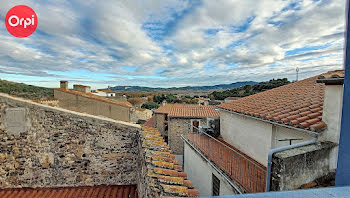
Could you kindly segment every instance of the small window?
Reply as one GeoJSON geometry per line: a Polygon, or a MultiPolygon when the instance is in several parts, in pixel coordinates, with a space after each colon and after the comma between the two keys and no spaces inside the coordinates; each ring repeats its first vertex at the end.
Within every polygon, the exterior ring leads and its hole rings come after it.
{"type": "Polygon", "coordinates": [[[219,196],[220,194],[220,181],[213,173],[212,176],[212,195],[215,196],[219,196]]]}
{"type": "Polygon", "coordinates": [[[199,129],[199,121],[192,121],[192,132],[197,133],[199,132],[198,127],[199,129]]]}

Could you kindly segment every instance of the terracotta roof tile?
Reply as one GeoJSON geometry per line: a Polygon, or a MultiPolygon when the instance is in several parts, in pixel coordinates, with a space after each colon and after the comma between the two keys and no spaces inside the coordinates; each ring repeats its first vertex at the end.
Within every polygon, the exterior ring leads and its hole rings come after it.
{"type": "Polygon", "coordinates": [[[222,104],[218,106],[219,108],[256,117],[281,123],[295,127],[300,127],[306,130],[316,131],[318,132],[323,130],[326,128],[326,124],[322,120],[322,115],[324,98],[325,84],[316,82],[317,79],[334,78],[344,78],[344,70],[336,70],[286,85],[246,97],[238,99],[234,101],[222,104]]]}
{"type": "Polygon", "coordinates": [[[318,78],[318,79],[322,79],[337,78],[344,78],[345,75],[344,70],[336,70],[334,71],[323,74],[321,74],[318,78]]]}
{"type": "Polygon", "coordinates": [[[161,136],[160,132],[155,128],[143,125],[141,133],[143,142],[142,143],[142,148],[144,151],[148,170],[147,175],[152,182],[153,188],[154,191],[161,195],[161,197],[193,197],[198,196],[198,191],[194,189],[190,180],[186,180],[187,174],[182,171],[182,166],[178,165],[178,161],[175,159],[175,155],[173,155],[161,136]]]}
{"type": "Polygon", "coordinates": [[[127,107],[132,108],[132,104],[126,101],[119,101],[103,97],[99,96],[89,93],[84,93],[79,91],[63,89],[64,88],[55,88],[55,90],[56,90],[68,93],[75,95],[77,95],[88,98],[101,101],[104,102],[118,105],[127,107]]]}
{"type": "Polygon", "coordinates": [[[157,113],[165,113],[169,115],[167,116],[174,117],[219,117],[219,112],[214,109],[214,106],[210,105],[206,106],[196,105],[173,104],[167,104],[165,105],[160,107],[154,112],[157,113]]]}
{"type": "Polygon", "coordinates": [[[94,186],[72,187],[66,187],[44,188],[28,188],[6,189],[0,190],[0,197],[5,198],[36,198],[40,197],[45,198],[63,198],[61,197],[70,198],[86,197],[93,198],[107,197],[110,198],[121,198],[128,197],[132,198],[137,197],[136,192],[136,186],[134,185],[118,186],[114,185],[110,186],[106,186],[102,185],[103,186],[94,186]]]}

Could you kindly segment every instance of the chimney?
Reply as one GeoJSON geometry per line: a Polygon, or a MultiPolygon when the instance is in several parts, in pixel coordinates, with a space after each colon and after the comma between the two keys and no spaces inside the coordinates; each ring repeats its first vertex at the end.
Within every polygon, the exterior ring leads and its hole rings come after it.
{"type": "Polygon", "coordinates": [[[163,99],[162,106],[164,106],[168,103],[166,102],[168,101],[164,100],[163,99]]]}
{"type": "Polygon", "coordinates": [[[73,84],[73,88],[76,92],[77,91],[85,93],[91,93],[91,87],[89,86],[79,85],[75,84],[74,86],[73,84]]]}
{"type": "Polygon", "coordinates": [[[68,90],[68,81],[60,81],[60,88],[67,90],[68,90]]]}
{"type": "MultiPolygon", "coordinates": [[[[327,124],[327,129],[323,132],[323,136],[319,137],[321,141],[330,141],[338,144],[339,142],[341,119],[342,110],[343,94],[344,70],[339,70],[333,71],[320,76],[317,80],[318,83],[325,83],[325,92],[324,99],[322,120],[327,124]]],[[[336,156],[330,159],[330,169],[336,169],[337,161],[336,157],[338,152],[338,146],[332,152],[331,156],[336,156]]]]}

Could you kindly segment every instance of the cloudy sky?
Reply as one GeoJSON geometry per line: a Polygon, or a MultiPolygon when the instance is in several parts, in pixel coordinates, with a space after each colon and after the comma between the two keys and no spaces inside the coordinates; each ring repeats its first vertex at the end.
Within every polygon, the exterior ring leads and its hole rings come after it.
{"type": "Polygon", "coordinates": [[[0,0],[0,78],[10,80],[49,87],[57,87],[59,80],[63,79],[72,82],[90,85],[94,88],[101,88],[110,85],[133,85],[163,87],[195,85],[211,85],[249,80],[264,81],[273,78],[287,77],[291,80],[295,80],[295,68],[300,67],[300,77],[305,78],[330,70],[342,68],[344,34],[345,0],[190,0],[61,0],[42,0],[10,1],[0,0]],[[38,16],[38,27],[35,33],[26,39],[15,38],[6,31],[4,20],[7,12],[11,7],[21,4],[28,5],[34,9],[38,16]]]}

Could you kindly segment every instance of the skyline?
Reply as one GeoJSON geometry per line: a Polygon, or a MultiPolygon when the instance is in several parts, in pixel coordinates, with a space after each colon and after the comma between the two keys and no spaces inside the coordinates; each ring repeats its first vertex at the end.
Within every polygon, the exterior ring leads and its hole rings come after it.
{"type": "Polygon", "coordinates": [[[295,68],[300,67],[299,80],[328,71],[342,68],[343,60],[344,26],[345,0],[337,0],[277,1],[273,0],[255,1],[230,1],[226,0],[216,1],[205,0],[201,1],[180,1],[170,0],[146,2],[142,1],[114,1],[110,0],[99,3],[93,0],[55,1],[33,1],[0,2],[0,59],[0,71],[2,79],[49,87],[58,87],[58,80],[67,80],[71,82],[90,85],[94,88],[103,88],[109,86],[126,85],[156,87],[174,87],[225,84],[240,81],[264,81],[274,78],[287,78],[291,81],[295,79],[295,68]],[[30,37],[22,39],[15,38],[8,33],[4,24],[6,13],[11,7],[21,4],[28,5],[34,9],[38,16],[38,28],[30,37]]]}

